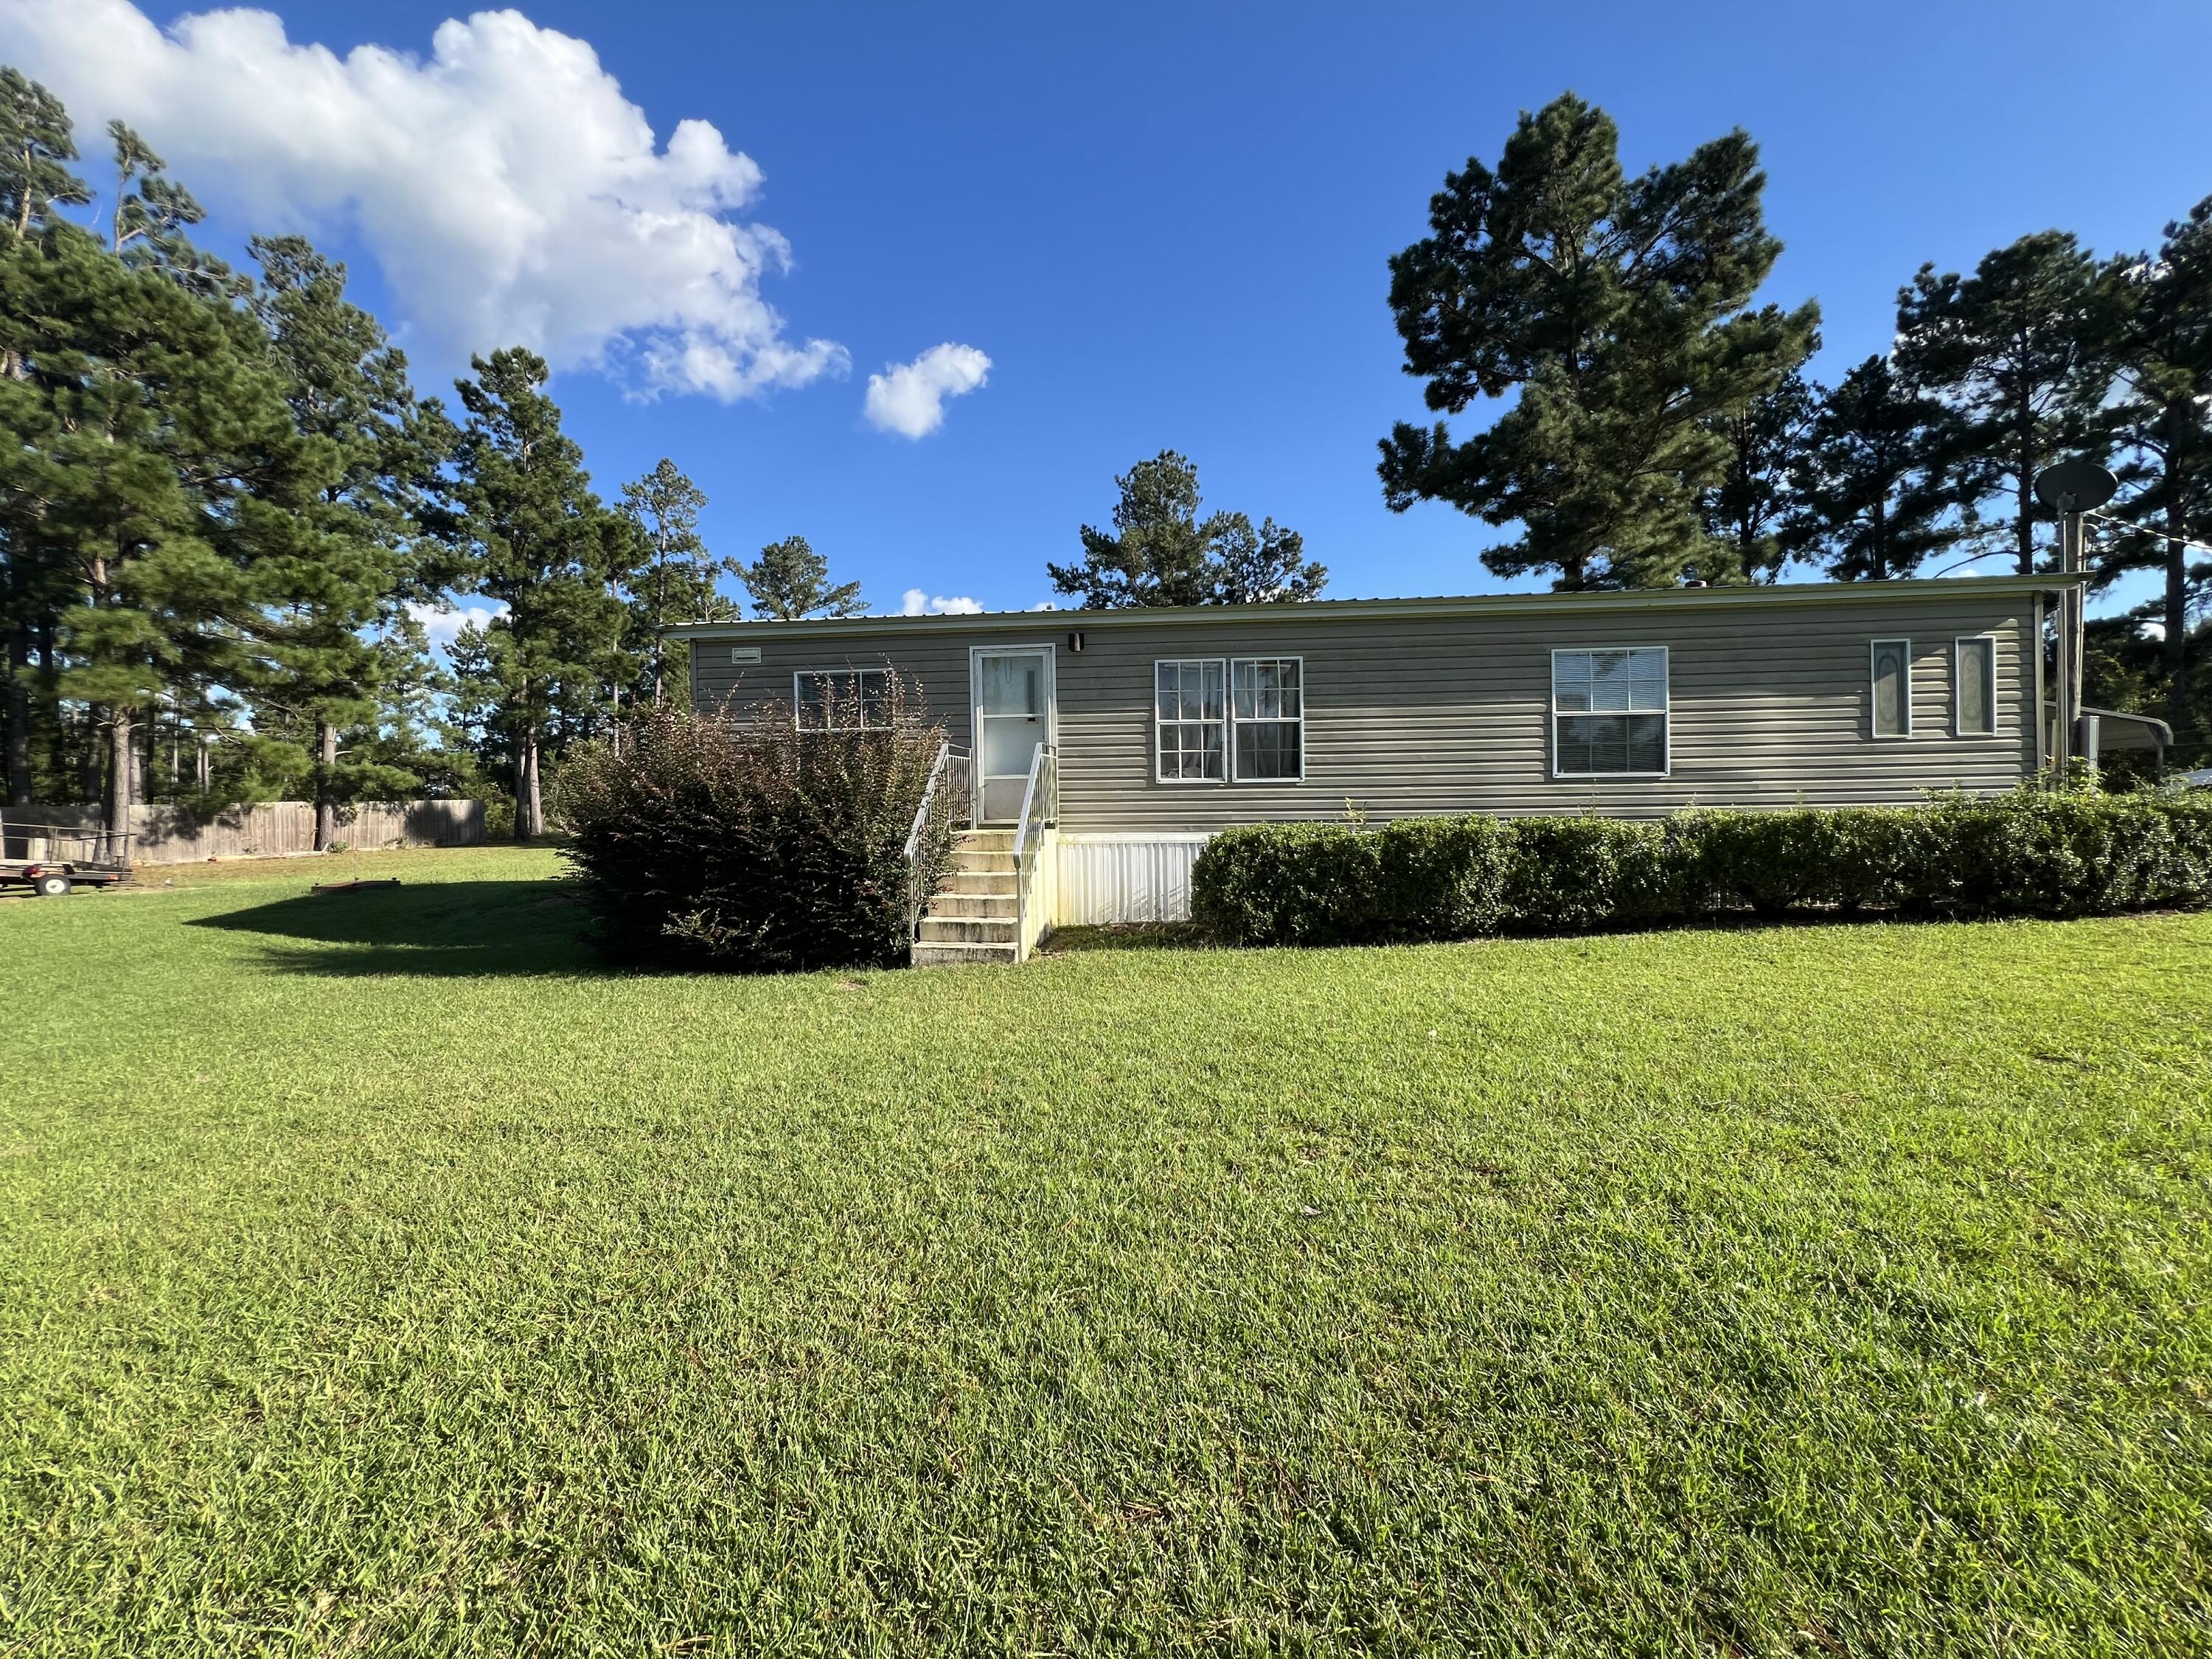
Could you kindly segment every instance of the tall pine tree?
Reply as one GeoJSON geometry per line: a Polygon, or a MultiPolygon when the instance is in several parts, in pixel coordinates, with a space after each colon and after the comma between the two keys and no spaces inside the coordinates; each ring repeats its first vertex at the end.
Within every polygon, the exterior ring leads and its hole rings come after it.
{"type": "Polygon", "coordinates": [[[1080,597],[1084,609],[1295,602],[1313,599],[1327,585],[1327,568],[1306,561],[1300,534],[1267,518],[1256,530],[1242,512],[1217,511],[1200,519],[1201,498],[1196,466],[1182,454],[1166,449],[1115,478],[1118,493],[1110,532],[1085,524],[1079,531],[1083,558],[1072,565],[1047,564],[1048,574],[1058,592],[1080,597]]]}
{"type": "MultiPolygon", "coordinates": [[[[8,805],[19,809],[32,803],[33,705],[52,695],[57,619],[69,602],[70,579],[37,532],[42,510],[36,498],[13,494],[0,498],[0,629],[4,629],[4,700],[0,700],[0,720],[4,720],[5,793],[8,805]],[[34,675],[30,661],[34,648],[40,648],[42,671],[34,675]]],[[[81,204],[91,199],[88,185],[69,169],[77,153],[65,108],[52,94],[11,67],[0,67],[0,261],[11,260],[50,221],[56,205],[81,204]]],[[[26,373],[19,343],[12,337],[0,343],[0,379],[21,383],[26,373]]],[[[21,398],[12,413],[18,421],[31,416],[34,404],[21,398]]],[[[28,430],[9,434],[19,445],[33,440],[28,430]]],[[[52,411],[40,410],[42,422],[52,411]]]]}
{"type": "Polygon", "coordinates": [[[2143,567],[2158,570],[2163,580],[2155,611],[2163,632],[2161,659],[2167,715],[2177,731],[2201,736],[2189,690],[2192,568],[2197,558],[2188,543],[2212,540],[2212,198],[2207,198],[2183,220],[2168,225],[2158,252],[2113,262],[2105,276],[2114,322],[2112,357],[2118,371],[2116,393],[2101,412],[2109,436],[2121,454],[2120,479],[2127,492],[2118,509],[2130,518],[2150,517],[2165,536],[2124,535],[2100,565],[2100,577],[2143,567]]]}
{"type": "Polygon", "coordinates": [[[328,449],[332,465],[290,556],[270,564],[261,574],[267,610],[259,630],[260,661],[251,690],[258,728],[271,735],[295,730],[304,741],[319,848],[333,842],[340,808],[350,801],[411,794],[422,781],[389,763],[392,747],[378,742],[386,671],[410,659],[386,647],[410,599],[428,599],[438,586],[437,561],[421,534],[428,486],[455,438],[441,410],[413,398],[404,355],[391,345],[377,319],[346,300],[346,271],[298,236],[253,240],[263,281],[252,299],[299,431],[328,449]]]}
{"type": "Polygon", "coordinates": [[[1603,112],[1568,94],[1519,122],[1495,170],[1474,158],[1430,202],[1431,235],[1392,258],[1390,300],[1410,374],[1423,379],[1429,409],[1457,416],[1479,398],[1517,398],[1486,429],[1456,441],[1443,421],[1427,429],[1401,422],[1381,446],[1384,500],[1395,511],[1422,499],[1443,501],[1494,526],[1520,521],[1521,538],[1482,556],[1498,575],[1553,572],[1559,587],[1648,586],[1672,581],[1706,549],[1699,497],[1724,480],[1729,447],[1713,422],[1773,388],[1809,355],[1818,308],[1746,310],[1781,250],[1764,226],[1756,146],[1740,131],[1698,146],[1687,159],[1627,179],[1618,159],[1618,129],[1603,112]]]}
{"type": "Polygon", "coordinates": [[[646,690],[656,707],[663,702],[670,664],[663,630],[675,623],[734,620],[738,610],[717,590],[717,577],[737,569],[736,562],[714,559],[698,532],[698,516],[708,502],[706,494],[670,459],[663,457],[651,472],[623,486],[622,511],[633,525],[641,550],[630,599],[633,620],[648,666],[646,690]]]}
{"type": "Polygon", "coordinates": [[[860,582],[830,583],[827,562],[803,536],[792,536],[763,547],[755,562],[733,564],[751,597],[756,616],[784,621],[817,616],[836,617],[858,615],[864,608],[860,582]]]}
{"type": "Polygon", "coordinates": [[[65,106],[52,94],[12,67],[0,66],[0,234],[19,242],[50,221],[56,205],[82,205],[92,200],[89,186],[69,169],[78,155],[65,106]]]}
{"type": "Polygon", "coordinates": [[[165,175],[165,162],[131,128],[116,119],[107,128],[112,148],[117,192],[111,225],[111,246],[129,265],[161,270],[200,297],[215,300],[235,297],[247,289],[225,264],[193,245],[185,233],[203,218],[203,210],[187,190],[165,175]]]}
{"type": "Polygon", "coordinates": [[[228,306],[206,302],[155,269],[134,270],[74,226],[55,222],[0,260],[0,349],[10,353],[20,374],[0,381],[0,510],[37,565],[68,581],[71,604],[57,621],[64,659],[58,690],[100,710],[106,748],[106,823],[127,830],[137,772],[134,732],[156,702],[250,678],[252,647],[271,569],[296,555],[311,506],[328,468],[328,448],[298,433],[252,320],[228,306]]]}
{"type": "Polygon", "coordinates": [[[1963,506],[1975,507],[2001,495],[2009,507],[2009,536],[2017,569],[2025,575],[2036,568],[2035,526],[2048,515],[2033,496],[2033,478],[2045,465],[2092,444],[2095,412],[2111,376],[2101,349],[2110,325],[2096,263],[2071,234],[2053,230],[2033,234],[1985,256],[1968,277],[1924,265],[1899,296],[1897,365],[1910,379],[1944,398],[1959,415],[1960,466],[1957,480],[1963,506]]]}
{"type": "Polygon", "coordinates": [[[1967,526],[1957,515],[1957,493],[1949,473],[1957,444],[1955,423],[1945,408],[1906,377],[1888,357],[1875,356],[1864,360],[1821,397],[1809,428],[1786,538],[1838,580],[1881,580],[1911,575],[1932,553],[1955,542],[1967,526]]]}
{"type": "Polygon", "coordinates": [[[617,676],[625,612],[612,587],[630,550],[629,532],[592,490],[579,447],[562,431],[558,408],[545,391],[548,366],[532,352],[513,347],[471,361],[473,377],[456,383],[467,420],[457,447],[450,505],[440,522],[462,561],[461,578],[469,588],[505,605],[471,651],[477,696],[492,702],[489,725],[512,765],[517,839],[530,840],[544,833],[544,765],[548,753],[593,730],[604,688],[617,676]]]}
{"type": "Polygon", "coordinates": [[[1817,388],[1794,368],[1774,388],[1712,418],[1710,428],[1726,445],[1725,467],[1720,480],[1700,495],[1700,512],[1710,551],[1698,573],[1716,583],[1778,582],[1795,552],[1790,529],[1819,399],[1817,388]]]}

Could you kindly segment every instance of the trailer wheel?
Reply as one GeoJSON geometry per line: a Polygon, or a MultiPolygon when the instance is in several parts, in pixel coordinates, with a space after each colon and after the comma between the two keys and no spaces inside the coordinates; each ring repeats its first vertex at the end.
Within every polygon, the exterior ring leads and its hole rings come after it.
{"type": "Polygon", "coordinates": [[[71,891],[71,882],[66,875],[58,873],[46,873],[35,878],[34,890],[38,896],[64,896],[71,891]]]}

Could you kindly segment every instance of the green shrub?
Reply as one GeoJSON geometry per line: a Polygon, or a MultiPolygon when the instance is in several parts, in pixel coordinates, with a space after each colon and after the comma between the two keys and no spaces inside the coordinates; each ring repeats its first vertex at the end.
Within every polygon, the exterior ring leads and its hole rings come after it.
{"type": "Polygon", "coordinates": [[[1252,826],[1216,837],[1201,851],[1193,873],[1193,918],[1220,937],[1258,944],[1310,945],[1371,942],[1388,936],[1380,878],[1380,836],[1334,823],[1275,823],[1252,826]]]}
{"type": "Polygon", "coordinates": [[[1582,817],[1496,820],[1480,817],[1398,820],[1377,830],[1346,825],[1267,825],[1229,830],[1207,844],[1194,869],[1193,916],[1224,939],[1247,944],[1310,944],[1457,939],[1503,932],[1555,933],[1753,915],[1892,913],[1918,917],[2067,916],[2212,903],[2212,800],[2172,794],[2025,789],[1996,798],[1942,797],[1921,807],[1693,811],[1657,823],[1582,817]]]}
{"type": "Polygon", "coordinates": [[[1385,825],[1375,836],[1380,867],[1380,906],[1386,921],[1384,936],[1394,939],[1462,939],[1496,931],[1506,916],[1509,838],[1505,826],[1487,817],[1401,819],[1385,825]]]}
{"type": "Polygon", "coordinates": [[[1540,933],[1574,932],[1609,925],[1644,924],[1680,916],[1686,905],[1685,878],[1690,866],[1671,823],[1578,817],[1515,819],[1508,826],[1503,922],[1511,930],[1540,933]]]}
{"type": "Polygon", "coordinates": [[[924,721],[918,701],[894,678],[887,699],[889,730],[798,734],[787,708],[767,705],[746,725],[678,711],[653,711],[638,720],[620,748],[594,744],[576,756],[563,775],[562,806],[571,837],[564,854],[582,874],[600,948],[622,962],[763,971],[905,963],[913,892],[933,890],[951,863],[951,829],[942,822],[924,839],[913,882],[902,852],[943,733],[924,721]]]}
{"type": "Polygon", "coordinates": [[[1747,908],[1761,916],[1775,916],[1800,907],[1848,912],[1894,907],[1900,900],[1905,875],[1916,866],[1927,819],[1922,809],[1893,808],[1796,809],[1763,811],[1698,811],[1674,821],[1691,860],[1692,915],[1747,908]]]}

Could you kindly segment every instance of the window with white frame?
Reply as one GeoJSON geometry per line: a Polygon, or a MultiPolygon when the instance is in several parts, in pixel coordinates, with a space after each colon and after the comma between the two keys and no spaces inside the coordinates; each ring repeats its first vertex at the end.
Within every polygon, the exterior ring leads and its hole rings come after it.
{"type": "Polygon", "coordinates": [[[1552,653],[1554,774],[1561,777],[1660,776],[1669,771],[1669,655],[1664,646],[1603,649],[1561,649],[1552,653]]]}
{"type": "Polygon", "coordinates": [[[1870,684],[1869,730],[1872,737],[1880,739],[1908,738],[1911,732],[1911,641],[1893,639],[1872,641],[1870,650],[1870,684]]]}
{"type": "Polygon", "coordinates": [[[806,671],[795,672],[793,705],[796,728],[802,732],[851,732],[890,729],[890,670],[881,667],[806,671]]]}
{"type": "Polygon", "coordinates": [[[1961,737],[1984,737],[1996,735],[1996,640],[1990,635],[1959,637],[1954,642],[1954,734],[1961,737]]]}
{"type": "Polygon", "coordinates": [[[1232,659],[1230,669],[1233,774],[1237,781],[1297,781],[1303,780],[1303,663],[1301,659],[1232,659]]]}
{"type": "Polygon", "coordinates": [[[1155,712],[1158,781],[1164,782],[1225,782],[1227,737],[1224,663],[1219,659],[1163,659],[1155,662],[1155,712]]]}

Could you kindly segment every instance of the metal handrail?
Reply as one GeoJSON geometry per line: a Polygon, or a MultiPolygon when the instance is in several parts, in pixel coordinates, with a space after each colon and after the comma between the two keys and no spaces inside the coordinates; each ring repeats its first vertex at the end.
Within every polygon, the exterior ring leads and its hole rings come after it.
{"type": "Polygon", "coordinates": [[[950,742],[943,742],[934,758],[903,849],[903,857],[910,868],[915,863],[921,836],[935,797],[948,766],[951,748],[950,742]]]}
{"type": "Polygon", "coordinates": [[[924,837],[933,820],[940,815],[949,818],[963,811],[965,782],[957,793],[950,782],[956,772],[965,773],[969,758],[967,750],[943,741],[933,761],[902,854],[906,867],[906,921],[909,947],[918,937],[920,922],[931,895],[923,890],[918,860],[924,837]]]}
{"type": "Polygon", "coordinates": [[[1026,781],[1013,853],[1016,872],[1017,908],[1016,962],[1025,959],[1029,950],[1029,915],[1032,872],[1042,851],[1042,830],[1057,821],[1057,776],[1055,745],[1040,744],[1035,751],[1026,781]]]}

